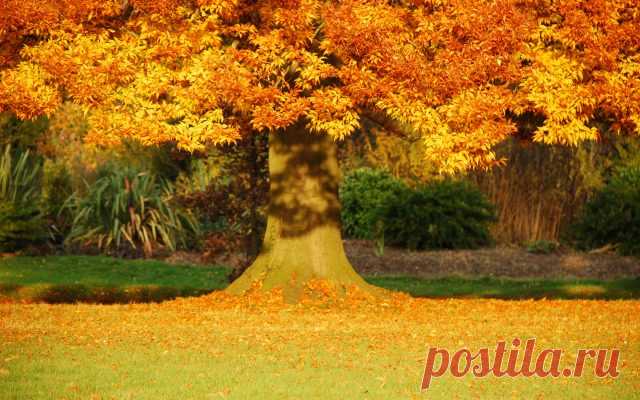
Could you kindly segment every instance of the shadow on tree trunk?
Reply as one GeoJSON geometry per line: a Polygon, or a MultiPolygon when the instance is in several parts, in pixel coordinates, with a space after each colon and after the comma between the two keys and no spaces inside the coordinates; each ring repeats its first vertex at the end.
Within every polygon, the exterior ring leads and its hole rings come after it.
{"type": "Polygon", "coordinates": [[[319,280],[326,281],[337,290],[337,294],[344,294],[349,286],[356,286],[367,291],[375,291],[354,270],[344,252],[340,227],[340,204],[338,196],[340,173],[336,153],[336,144],[328,135],[311,133],[305,128],[302,122],[288,128],[270,133],[269,140],[269,166],[270,182],[267,226],[260,253],[252,265],[226,289],[230,293],[241,294],[256,286],[264,290],[282,288],[286,301],[296,301],[309,282],[319,280]]]}

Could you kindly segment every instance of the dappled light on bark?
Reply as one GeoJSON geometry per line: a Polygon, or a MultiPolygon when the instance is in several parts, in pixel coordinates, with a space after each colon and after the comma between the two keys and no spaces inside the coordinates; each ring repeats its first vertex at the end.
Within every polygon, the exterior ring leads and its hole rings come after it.
{"type": "Polygon", "coordinates": [[[336,286],[332,289],[344,295],[348,287],[354,285],[366,291],[377,292],[377,290],[366,283],[354,270],[345,255],[340,230],[340,206],[338,195],[340,172],[336,156],[336,144],[328,135],[309,133],[302,122],[287,129],[271,133],[269,148],[270,195],[266,233],[261,252],[255,262],[227,289],[231,293],[243,293],[258,284],[260,288],[268,290],[281,287],[287,301],[298,301],[304,290],[303,284],[315,279],[325,280],[336,286]]]}

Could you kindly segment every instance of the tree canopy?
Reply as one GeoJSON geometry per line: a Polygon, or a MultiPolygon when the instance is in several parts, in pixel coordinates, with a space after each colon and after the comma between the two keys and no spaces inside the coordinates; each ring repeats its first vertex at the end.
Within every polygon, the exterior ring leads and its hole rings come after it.
{"type": "Polygon", "coordinates": [[[288,127],[303,119],[309,130],[342,139],[370,120],[389,129],[419,135],[426,149],[425,159],[450,172],[499,163],[491,147],[517,131],[518,116],[544,116],[544,121],[534,133],[533,140],[554,144],[573,144],[598,137],[598,130],[589,122],[596,116],[610,120],[615,130],[640,133],[640,3],[633,0],[248,0],[5,0],[0,3],[0,111],[7,110],[24,119],[54,112],[64,100],[84,105],[91,127],[87,141],[108,145],[130,137],[149,145],[174,141],[182,150],[197,151],[208,145],[229,143],[256,132],[288,127]]]}

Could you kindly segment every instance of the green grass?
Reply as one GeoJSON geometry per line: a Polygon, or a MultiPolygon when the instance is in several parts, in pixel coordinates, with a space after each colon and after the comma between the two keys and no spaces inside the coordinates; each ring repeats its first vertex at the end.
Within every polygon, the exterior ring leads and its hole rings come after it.
{"type": "Polygon", "coordinates": [[[440,300],[421,299],[406,308],[321,310],[295,307],[271,310],[267,308],[220,309],[214,304],[193,303],[125,305],[40,305],[0,304],[0,400],[178,399],[182,400],[219,399],[512,399],[640,399],[640,343],[636,332],[640,319],[635,301],[596,302],[592,301],[505,301],[480,299],[440,300]],[[570,365],[579,348],[619,348],[626,363],[618,378],[597,378],[591,372],[592,362],[582,378],[474,378],[470,376],[456,380],[450,373],[434,380],[427,394],[418,391],[427,348],[434,346],[452,351],[466,346],[474,351],[484,346],[494,350],[496,341],[537,337],[536,353],[545,348],[561,348],[565,353],[562,366],[570,365]]]}
{"type": "Polygon", "coordinates": [[[454,277],[437,279],[422,279],[411,277],[371,277],[366,280],[375,285],[393,290],[404,291],[418,297],[445,298],[454,297],[513,299],[539,299],[543,298],[556,299],[635,299],[640,298],[640,278],[605,281],[595,280],[543,280],[521,279],[503,279],[486,277],[478,279],[471,279],[454,277]]]}
{"type": "MultiPolygon", "coordinates": [[[[153,260],[126,260],[97,256],[72,256],[26,257],[19,256],[0,260],[0,296],[18,300],[54,303],[88,302],[93,303],[120,303],[161,301],[181,296],[196,296],[227,287],[227,276],[229,269],[219,266],[173,265],[153,260]]],[[[435,279],[423,279],[411,277],[367,277],[367,281],[375,285],[394,290],[407,292],[415,296],[439,298],[456,297],[513,299],[540,298],[573,299],[640,299],[640,278],[607,281],[589,280],[523,280],[488,278],[473,279],[456,277],[435,279]]]]}
{"type": "Polygon", "coordinates": [[[203,267],[187,265],[173,265],[153,260],[126,260],[97,256],[51,256],[49,257],[13,257],[0,260],[0,295],[18,300],[39,301],[54,303],[84,302],[107,303],[116,303],[160,301],[181,296],[193,296],[203,294],[226,287],[228,270],[223,267],[203,267]]]}
{"type": "MultiPolygon", "coordinates": [[[[270,399],[492,399],[607,399],[639,399],[630,377],[613,384],[604,384],[591,376],[581,379],[558,381],[554,379],[501,379],[490,377],[476,380],[469,376],[458,380],[447,374],[435,380],[427,393],[418,392],[422,369],[420,352],[405,354],[397,351],[367,359],[368,364],[351,367],[336,360],[336,356],[318,347],[313,360],[324,367],[318,368],[313,366],[309,356],[300,356],[301,351],[293,347],[285,348],[276,361],[266,353],[245,347],[217,348],[211,351],[197,351],[190,349],[167,350],[157,346],[144,347],[129,344],[95,348],[72,348],[48,341],[44,346],[9,346],[0,352],[0,356],[8,358],[21,353],[21,358],[13,360],[7,377],[0,377],[0,396],[6,400],[40,400],[63,399],[75,400],[104,399],[270,399]]],[[[351,349],[352,356],[366,358],[367,352],[363,349],[351,349]]],[[[362,347],[366,348],[367,342],[363,340],[362,347]]]]}
{"type": "MultiPolygon", "coordinates": [[[[225,308],[201,300],[156,304],[118,305],[48,305],[0,304],[0,399],[14,400],[193,399],[532,399],[639,399],[640,345],[636,332],[638,324],[637,301],[506,301],[478,299],[442,300],[420,299],[405,308],[310,310],[293,306],[281,309],[225,308]],[[450,373],[434,380],[427,394],[418,392],[427,347],[433,346],[449,349],[491,347],[499,340],[536,337],[541,348],[562,348],[570,362],[579,348],[619,348],[626,365],[618,378],[600,379],[587,372],[582,378],[453,378],[450,373]]],[[[225,287],[228,268],[170,265],[162,262],[121,260],[103,257],[16,257],[0,260],[0,288],[6,295],[51,302],[85,301],[114,302],[162,300],[164,296],[193,295],[225,287]]],[[[405,277],[369,277],[370,283],[429,297],[500,297],[514,299],[526,297],[639,297],[638,280],[600,281],[532,281],[452,278],[428,280],[405,277]]]]}

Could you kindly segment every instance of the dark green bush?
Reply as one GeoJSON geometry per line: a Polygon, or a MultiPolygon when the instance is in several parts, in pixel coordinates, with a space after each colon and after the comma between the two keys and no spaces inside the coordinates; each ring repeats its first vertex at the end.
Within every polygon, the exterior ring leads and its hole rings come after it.
{"type": "Polygon", "coordinates": [[[30,245],[38,245],[43,243],[46,239],[46,235],[40,211],[37,207],[30,205],[19,205],[9,202],[0,201],[0,252],[21,250],[30,245]]]}
{"type": "Polygon", "coordinates": [[[496,220],[494,208],[479,190],[467,182],[446,180],[436,182],[414,189],[405,189],[399,197],[387,204],[382,215],[384,223],[384,239],[386,243],[413,249],[451,249],[474,248],[491,244],[492,240],[489,230],[489,224],[496,220]]]}
{"type": "Polygon", "coordinates": [[[621,254],[630,255],[640,255],[640,167],[631,167],[619,171],[604,188],[597,193],[586,205],[581,216],[572,230],[577,246],[582,249],[590,249],[602,247],[606,245],[615,245],[621,254]]]}
{"type": "Polygon", "coordinates": [[[185,246],[189,238],[193,237],[198,232],[198,223],[191,213],[177,206],[173,200],[173,187],[168,183],[161,182],[153,175],[146,173],[139,173],[131,169],[104,171],[99,172],[101,177],[87,187],[85,195],[73,195],[67,204],[74,216],[72,229],[67,238],[67,243],[78,243],[84,246],[95,246],[104,252],[125,252],[142,250],[145,256],[149,256],[156,250],[163,248],[173,251],[180,246],[185,246]]]}
{"type": "Polygon", "coordinates": [[[345,235],[349,237],[363,239],[377,239],[383,212],[386,205],[393,201],[404,192],[408,190],[407,185],[386,171],[362,168],[347,174],[340,188],[340,197],[342,208],[342,225],[345,235]]]}
{"type": "Polygon", "coordinates": [[[5,112],[0,112],[0,148],[4,149],[6,146],[10,146],[15,151],[23,152],[27,150],[34,151],[37,147],[40,139],[49,126],[49,121],[47,117],[38,117],[32,120],[21,120],[11,113],[5,112]]]}
{"type": "Polygon", "coordinates": [[[10,146],[6,146],[0,157],[0,251],[15,251],[29,245],[41,243],[46,237],[42,215],[39,208],[41,167],[39,162],[33,159],[28,151],[19,154],[15,157],[10,146]]]}
{"type": "Polygon", "coordinates": [[[71,228],[73,217],[69,208],[65,207],[66,201],[73,193],[72,177],[65,163],[55,162],[48,160],[44,162],[42,184],[41,208],[48,228],[50,242],[54,244],[61,244],[71,228]]]}
{"type": "Polygon", "coordinates": [[[374,240],[411,249],[472,248],[490,244],[492,240],[489,231],[489,224],[495,220],[494,208],[477,188],[466,182],[449,180],[434,182],[414,189],[385,171],[364,168],[356,170],[346,176],[340,190],[343,230],[348,237],[374,240]]]}

